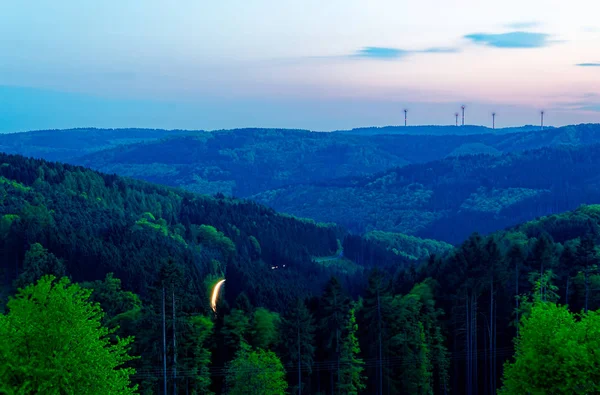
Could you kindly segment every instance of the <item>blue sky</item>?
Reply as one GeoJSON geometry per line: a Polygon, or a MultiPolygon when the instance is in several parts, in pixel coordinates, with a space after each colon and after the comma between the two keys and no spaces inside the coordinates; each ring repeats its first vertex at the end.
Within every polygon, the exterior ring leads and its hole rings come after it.
{"type": "Polygon", "coordinates": [[[265,0],[212,2],[185,0],[170,3],[158,0],[85,2],[60,0],[27,0],[0,2],[0,128],[0,132],[73,127],[143,127],[201,129],[245,127],[279,127],[324,130],[402,123],[402,108],[409,108],[409,124],[450,124],[461,103],[467,104],[467,123],[491,124],[491,112],[496,111],[498,127],[537,123],[539,109],[546,110],[546,123],[557,125],[584,122],[600,122],[600,4],[593,0],[570,2],[554,0],[506,0],[494,3],[477,0],[368,1],[356,0],[265,0]]]}

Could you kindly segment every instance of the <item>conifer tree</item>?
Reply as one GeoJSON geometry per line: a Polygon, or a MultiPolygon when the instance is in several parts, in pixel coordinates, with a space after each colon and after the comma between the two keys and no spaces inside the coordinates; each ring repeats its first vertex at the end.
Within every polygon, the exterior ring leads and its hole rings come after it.
{"type": "Polygon", "coordinates": [[[315,345],[315,327],[314,318],[302,300],[298,299],[295,305],[283,319],[281,333],[284,354],[291,367],[290,372],[290,376],[296,375],[298,394],[302,393],[304,377],[311,374],[314,361],[315,345]]]}
{"type": "Polygon", "coordinates": [[[340,361],[340,379],[338,383],[338,394],[356,395],[365,388],[363,372],[364,368],[364,361],[359,357],[360,349],[356,335],[358,328],[356,321],[354,308],[350,308],[346,324],[345,333],[341,346],[340,361]]]}

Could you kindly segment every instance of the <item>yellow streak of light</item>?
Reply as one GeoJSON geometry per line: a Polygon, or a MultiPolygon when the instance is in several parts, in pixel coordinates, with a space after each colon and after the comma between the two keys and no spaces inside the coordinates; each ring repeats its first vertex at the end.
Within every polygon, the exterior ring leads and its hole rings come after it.
{"type": "Polygon", "coordinates": [[[225,281],[225,279],[222,279],[215,285],[212,292],[211,301],[211,306],[214,312],[216,312],[216,302],[219,295],[220,289],[222,285],[225,281]]]}

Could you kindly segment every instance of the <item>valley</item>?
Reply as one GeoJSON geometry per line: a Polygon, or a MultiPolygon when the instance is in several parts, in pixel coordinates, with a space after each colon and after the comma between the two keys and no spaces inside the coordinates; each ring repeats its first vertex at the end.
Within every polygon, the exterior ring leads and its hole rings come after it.
{"type": "MultiPolygon", "coordinates": [[[[554,302],[568,304],[575,312],[599,309],[600,256],[595,246],[600,240],[599,177],[600,144],[596,142],[597,125],[581,125],[535,132],[456,136],[406,135],[338,136],[347,132],[324,134],[303,131],[151,132],[145,139],[141,131],[64,131],[60,138],[35,140],[37,133],[0,137],[7,154],[0,154],[0,252],[2,257],[0,299],[8,321],[14,308],[9,296],[45,285],[50,274],[90,290],[92,299],[107,313],[102,322],[123,337],[136,335],[129,352],[142,358],[130,363],[132,385],[143,391],[154,392],[165,371],[160,369],[166,355],[169,369],[177,369],[178,377],[167,375],[167,384],[205,393],[222,393],[239,370],[230,370],[233,363],[246,363],[258,353],[279,362],[276,385],[301,385],[308,391],[331,387],[336,375],[359,371],[367,388],[389,387],[391,393],[412,393],[426,387],[428,393],[462,392],[465,388],[490,395],[510,360],[519,320],[536,313],[540,295],[554,302]],[[181,180],[206,168],[223,178],[205,178],[199,195],[181,180]],[[354,356],[365,364],[338,364],[336,348],[348,350],[353,341],[354,356]],[[79,152],[60,139],[73,134],[87,141],[79,152]],[[177,338],[177,345],[160,350],[162,318],[165,328],[162,336],[177,338]],[[392,143],[416,148],[401,155],[392,143]],[[103,173],[88,167],[113,170],[121,175],[103,173]],[[69,164],[53,161],[62,155],[69,164]],[[231,197],[238,190],[245,198],[231,197]]],[[[0,351],[17,359],[18,349],[0,351]]]]}

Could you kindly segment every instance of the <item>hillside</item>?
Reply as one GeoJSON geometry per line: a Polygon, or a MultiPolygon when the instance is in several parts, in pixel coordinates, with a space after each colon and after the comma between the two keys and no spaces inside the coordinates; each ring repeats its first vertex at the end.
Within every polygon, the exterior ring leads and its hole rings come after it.
{"type": "Polygon", "coordinates": [[[0,150],[87,166],[105,172],[123,175],[171,186],[177,186],[193,192],[212,194],[220,192],[226,195],[246,197],[268,190],[291,185],[317,182],[337,178],[373,174],[394,167],[437,160],[450,156],[482,153],[499,154],[562,144],[588,144],[600,142],[600,125],[578,125],[560,128],[529,131],[528,127],[511,129],[507,132],[490,133],[491,129],[475,128],[480,134],[454,135],[462,127],[428,127],[432,134],[420,135],[378,134],[396,132],[403,128],[391,129],[379,128],[377,133],[366,135],[341,132],[331,133],[319,133],[297,130],[253,129],[207,132],[196,131],[90,130],[55,131],[0,135],[0,150]]]}
{"type": "Polygon", "coordinates": [[[540,216],[572,209],[581,204],[600,202],[600,178],[597,171],[600,166],[600,145],[555,147],[501,155],[475,155],[449,158],[424,164],[415,164],[365,177],[356,177],[292,186],[258,194],[253,198],[280,211],[324,221],[336,222],[356,232],[376,230],[404,233],[455,243],[461,242],[475,231],[485,234],[540,216]]]}
{"type": "MultiPolygon", "coordinates": [[[[167,371],[173,370],[175,350],[178,356],[178,394],[192,391],[224,393],[229,366],[245,343],[257,351],[267,350],[282,361],[290,388],[299,383],[295,369],[298,343],[307,357],[302,367],[302,382],[313,392],[336,383],[338,368],[334,333],[341,333],[346,340],[353,330],[355,354],[365,361],[366,392],[375,393],[381,384],[392,393],[412,393],[425,384],[431,393],[486,393],[491,382],[499,382],[503,364],[513,353],[515,325],[526,319],[536,296],[543,292],[549,300],[568,305],[573,313],[600,308],[600,259],[596,246],[600,240],[600,205],[582,206],[573,211],[542,217],[484,237],[473,235],[454,249],[445,243],[378,231],[361,236],[346,234],[340,228],[279,214],[254,202],[225,198],[213,198],[97,172],[84,168],[9,155],[0,155],[0,246],[2,283],[0,301],[47,273],[68,277],[93,291],[92,300],[99,303],[107,314],[102,323],[117,330],[119,336],[135,335],[132,353],[142,357],[132,363],[136,370],[132,378],[144,393],[155,393],[162,384],[161,322],[166,298],[167,371]],[[220,278],[226,278],[224,300],[220,300],[215,314],[208,303],[211,286],[220,278]],[[393,361],[378,380],[377,360],[393,361]],[[302,328],[311,336],[298,336],[302,328]],[[381,352],[373,345],[381,341],[381,352]],[[357,323],[349,330],[346,322],[357,323]],[[385,324],[383,331],[376,316],[385,324]]],[[[580,148],[546,149],[511,155],[452,158],[435,164],[407,166],[428,175],[446,165],[457,172],[448,174],[445,185],[452,187],[450,174],[473,175],[465,170],[475,159],[491,186],[498,180],[524,182],[519,173],[531,174],[538,188],[545,188],[548,176],[563,167],[563,175],[570,174],[566,195],[575,200],[587,191],[591,197],[596,186],[571,188],[588,182],[597,169],[598,146],[580,148]],[[534,171],[533,166],[548,166],[547,172],[534,171]]],[[[458,193],[469,184],[463,182],[460,188],[447,188],[458,193]]],[[[395,169],[400,180],[405,169],[395,169]]],[[[169,373],[169,387],[176,381],[169,373]]]]}
{"type": "MultiPolygon", "coordinates": [[[[443,259],[431,259],[416,272],[407,270],[396,279],[396,283],[405,284],[398,291],[404,294],[413,282],[431,278],[436,284],[435,297],[445,314],[442,319],[448,340],[449,352],[453,356],[452,393],[493,393],[492,389],[500,387],[505,362],[511,361],[515,342],[516,328],[524,331],[523,321],[527,319],[535,300],[567,306],[572,313],[593,312],[600,308],[600,275],[598,268],[600,257],[597,247],[600,241],[600,205],[581,206],[576,210],[539,218],[484,237],[473,235],[443,259]]],[[[551,331],[540,338],[540,347],[533,351],[532,361],[543,361],[542,371],[561,369],[565,366],[563,362],[547,363],[554,355],[571,355],[571,346],[559,341],[558,349],[548,350],[547,346],[554,340],[555,333],[551,331]],[[538,352],[551,354],[548,358],[538,359],[538,352]]],[[[535,328],[535,333],[540,334],[540,328],[535,328]]]]}
{"type": "Polygon", "coordinates": [[[12,153],[58,161],[67,161],[94,152],[108,149],[123,145],[162,139],[169,136],[182,135],[189,132],[184,131],[152,129],[109,129],[82,128],[78,129],[33,131],[24,133],[18,133],[0,134],[0,152],[12,153]]]}
{"type": "Polygon", "coordinates": [[[272,210],[252,202],[228,199],[218,199],[99,173],[84,168],[1,154],[0,159],[0,252],[2,257],[0,291],[10,292],[12,282],[23,274],[24,257],[31,244],[39,243],[64,263],[66,272],[76,281],[102,280],[109,271],[123,281],[123,287],[145,296],[159,279],[160,267],[171,259],[183,265],[187,281],[184,287],[192,296],[196,307],[206,306],[204,278],[227,276],[228,284],[239,292],[245,292],[253,302],[267,306],[283,306],[296,297],[318,291],[331,273],[323,271],[323,267],[312,260],[314,256],[326,256],[334,254],[338,248],[338,239],[344,234],[337,227],[277,214],[272,210]],[[271,270],[277,264],[282,270],[271,270]]]}

